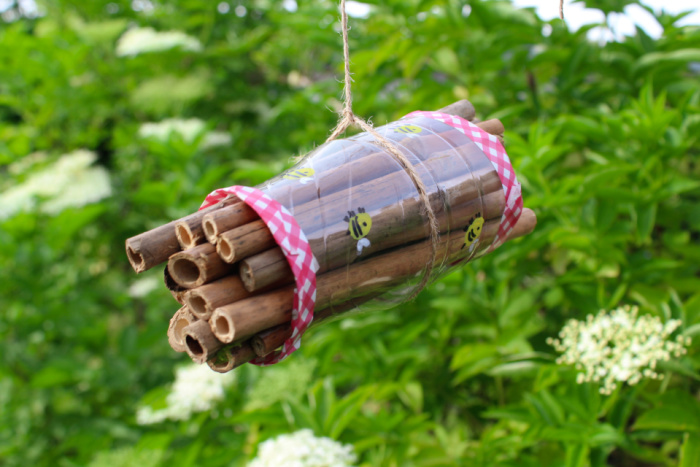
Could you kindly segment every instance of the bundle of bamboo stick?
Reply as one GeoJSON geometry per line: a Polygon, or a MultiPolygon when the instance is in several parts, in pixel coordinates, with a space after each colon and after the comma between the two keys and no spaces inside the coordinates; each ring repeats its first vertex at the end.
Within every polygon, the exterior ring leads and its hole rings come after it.
{"type": "MultiPolygon", "coordinates": [[[[278,349],[293,333],[290,323],[294,299],[294,276],[285,256],[266,225],[252,208],[233,195],[210,207],[126,240],[127,256],[137,274],[165,261],[165,284],[182,307],[173,315],[167,332],[170,345],[178,352],[187,352],[196,363],[207,362],[214,371],[224,372],[278,349]]],[[[347,140],[334,141],[312,154],[313,168],[303,163],[258,188],[289,209],[306,235],[318,265],[314,323],[352,309],[378,297],[391,301],[390,292],[400,299],[417,284],[426,265],[433,257],[424,208],[403,169],[364,133],[347,140]]],[[[383,134],[409,157],[422,180],[429,181],[429,200],[441,230],[435,260],[435,276],[449,267],[485,254],[497,233],[506,202],[500,179],[485,155],[455,130],[426,119],[388,125],[383,134]]],[[[474,107],[467,101],[460,101],[439,111],[471,120],[487,132],[502,138],[504,128],[499,120],[475,121],[474,107]]],[[[507,240],[533,231],[537,219],[531,210],[525,209],[507,240]]]]}

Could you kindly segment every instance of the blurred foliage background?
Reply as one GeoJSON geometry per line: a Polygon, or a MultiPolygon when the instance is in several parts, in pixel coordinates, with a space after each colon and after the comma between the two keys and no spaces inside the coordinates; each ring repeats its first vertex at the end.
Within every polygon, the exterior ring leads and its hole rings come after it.
{"type": "MultiPolygon", "coordinates": [[[[641,30],[619,42],[596,43],[586,39],[587,27],[573,33],[559,20],[544,22],[530,10],[518,10],[503,0],[369,0],[371,14],[350,20],[356,113],[383,125],[415,109],[434,110],[464,97],[472,100],[481,119],[500,118],[506,126],[506,146],[523,185],[525,204],[539,214],[536,232],[434,283],[418,299],[387,312],[354,316],[312,330],[295,356],[273,368],[242,367],[216,407],[186,418],[147,425],[136,423],[137,407],[161,404],[176,367],[187,359],[169,349],[164,332],[177,305],[160,283],[160,268],[136,277],[125,258],[123,243],[129,237],[195,210],[209,190],[234,184],[256,185],[291,165],[291,159],[323,142],[336,121],[340,102],[341,51],[336,2],[327,0],[207,2],[202,0],[130,1],[45,0],[36,16],[12,4],[0,23],[0,462],[9,466],[142,465],[246,465],[263,439],[304,428],[354,446],[361,464],[371,466],[593,466],[700,465],[700,356],[696,338],[685,357],[661,365],[664,380],[646,380],[603,397],[595,384],[576,384],[576,370],[555,364],[556,353],[544,340],[557,334],[567,320],[628,303],[664,320],[680,319],[685,336],[700,335],[700,27],[675,25],[681,17],[651,11],[665,31],[656,39],[641,30]],[[153,28],[156,39],[129,50],[129,28],[153,28]]],[[[586,5],[614,13],[635,0],[585,0],[586,5]]]]}

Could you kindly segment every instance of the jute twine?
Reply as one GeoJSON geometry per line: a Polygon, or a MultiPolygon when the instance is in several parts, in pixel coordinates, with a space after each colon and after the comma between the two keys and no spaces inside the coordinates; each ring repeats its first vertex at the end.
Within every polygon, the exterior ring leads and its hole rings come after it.
{"type": "Polygon", "coordinates": [[[374,136],[376,144],[384,149],[397,160],[413,182],[418,192],[428,218],[429,223],[432,255],[427,265],[421,281],[408,299],[414,299],[427,284],[431,276],[437,256],[439,237],[439,225],[430,203],[427,189],[411,163],[394,144],[375,131],[371,124],[354,114],[352,110],[352,92],[351,85],[352,81],[350,69],[348,34],[348,19],[345,7],[345,0],[340,0],[340,6],[342,30],[345,75],[344,80],[344,106],[339,122],[326,142],[332,142],[350,126],[355,125],[374,136]]]}

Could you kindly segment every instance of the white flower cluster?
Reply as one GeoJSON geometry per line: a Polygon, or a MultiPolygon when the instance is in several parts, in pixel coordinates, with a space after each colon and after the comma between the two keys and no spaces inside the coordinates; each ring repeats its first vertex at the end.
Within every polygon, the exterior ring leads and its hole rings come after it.
{"type": "Polygon", "coordinates": [[[157,32],[152,28],[132,28],[126,31],[119,39],[117,43],[116,52],[117,56],[135,56],[143,53],[158,52],[168,50],[177,47],[190,51],[200,51],[202,47],[201,43],[195,38],[180,31],[157,32]]]}
{"type": "Polygon", "coordinates": [[[96,157],[95,153],[85,150],[79,150],[72,153],[64,155],[54,163],[28,176],[23,183],[6,189],[0,196],[0,220],[10,217],[18,212],[32,210],[37,204],[37,199],[43,199],[40,205],[41,211],[50,214],[57,214],[69,207],[80,207],[100,200],[112,194],[109,173],[102,167],[93,167],[96,157]]]}
{"type": "Polygon", "coordinates": [[[234,380],[234,373],[221,374],[213,372],[205,365],[190,364],[176,369],[176,377],[170,392],[166,398],[166,408],[154,410],[151,406],[142,406],[137,410],[136,419],[138,424],[142,425],[158,423],[167,419],[174,420],[188,420],[192,414],[209,410],[213,407],[215,402],[223,399],[225,390],[234,380]]]}
{"type": "Polygon", "coordinates": [[[637,384],[642,378],[660,379],[664,376],[654,372],[658,361],[669,361],[673,357],[679,357],[687,352],[685,346],[690,345],[691,339],[680,335],[674,340],[669,340],[670,335],[682,324],[679,320],[670,320],[665,324],[657,317],[648,315],[638,316],[638,308],[626,306],[608,312],[602,310],[596,316],[588,315],[586,321],[570,320],[559,334],[559,339],[548,338],[547,343],[564,354],[557,359],[557,363],[575,365],[576,369],[581,371],[577,376],[577,383],[594,381],[601,384],[600,393],[609,394],[621,383],[626,382],[631,385],[637,384]]]}
{"type": "MultiPolygon", "coordinates": [[[[166,142],[174,132],[182,136],[183,140],[189,143],[193,142],[195,138],[205,131],[205,122],[195,117],[190,119],[168,119],[155,123],[143,123],[139,129],[139,136],[143,138],[153,138],[161,141],[166,142]]],[[[208,148],[218,146],[226,146],[232,143],[231,135],[224,132],[212,131],[205,134],[201,144],[202,148],[208,148]]]]}
{"type": "Polygon", "coordinates": [[[326,437],[316,438],[311,430],[305,429],[294,433],[267,440],[260,444],[258,448],[258,456],[248,464],[248,467],[349,467],[356,462],[357,458],[352,445],[344,445],[326,437]]]}

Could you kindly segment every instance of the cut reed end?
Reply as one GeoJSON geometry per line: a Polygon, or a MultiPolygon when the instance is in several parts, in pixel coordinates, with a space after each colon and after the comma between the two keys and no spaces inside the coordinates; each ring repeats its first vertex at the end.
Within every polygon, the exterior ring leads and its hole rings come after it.
{"type": "Polygon", "coordinates": [[[240,262],[239,274],[245,288],[249,292],[255,292],[255,278],[251,267],[246,261],[240,262]]]}
{"type": "Polygon", "coordinates": [[[208,241],[213,244],[217,243],[218,230],[216,224],[212,219],[205,216],[202,222],[202,227],[205,235],[208,241]]]}
{"type": "Polygon", "coordinates": [[[229,316],[226,315],[215,310],[210,319],[211,328],[216,338],[225,343],[229,343],[233,341],[235,337],[235,325],[229,316]]]}
{"type": "Polygon", "coordinates": [[[224,261],[228,263],[235,263],[235,250],[227,238],[220,238],[217,244],[217,252],[224,261]]]}
{"type": "Polygon", "coordinates": [[[206,300],[202,297],[195,291],[191,291],[185,295],[185,301],[187,305],[194,315],[198,318],[204,320],[208,320],[212,314],[212,310],[207,306],[206,300]]]}
{"type": "Polygon", "coordinates": [[[527,235],[533,232],[535,228],[537,223],[537,219],[536,215],[534,211],[528,208],[523,208],[521,215],[516,224],[507,237],[507,240],[513,240],[513,239],[527,235]]]}
{"type": "Polygon", "coordinates": [[[184,287],[190,288],[201,284],[202,273],[197,263],[192,258],[186,257],[178,257],[169,262],[168,267],[169,274],[175,282],[184,287]]]}
{"type": "Polygon", "coordinates": [[[167,334],[169,343],[175,352],[186,352],[185,336],[185,328],[186,328],[196,320],[186,307],[183,307],[174,314],[170,321],[167,334]]]}
{"type": "Polygon", "coordinates": [[[201,364],[206,360],[206,353],[203,347],[199,341],[191,335],[187,335],[185,338],[185,343],[187,348],[187,352],[194,361],[201,364]]]}
{"type": "Polygon", "coordinates": [[[214,371],[221,373],[226,373],[230,371],[234,368],[235,361],[230,354],[227,349],[222,349],[216,356],[211,359],[207,361],[208,366],[214,371]]]}
{"type": "Polygon", "coordinates": [[[196,241],[193,237],[191,230],[189,226],[186,222],[178,222],[175,226],[176,236],[179,242],[183,249],[193,248],[196,244],[196,241]]]}
{"type": "Polygon", "coordinates": [[[146,270],[146,266],[145,261],[142,255],[135,249],[130,245],[127,239],[126,246],[126,251],[128,259],[132,267],[136,273],[140,273],[146,270]]]}
{"type": "Polygon", "coordinates": [[[207,361],[207,363],[212,370],[221,373],[225,373],[232,370],[253,359],[255,356],[251,346],[247,343],[243,343],[228,347],[226,347],[219,351],[214,357],[207,361]]]}

